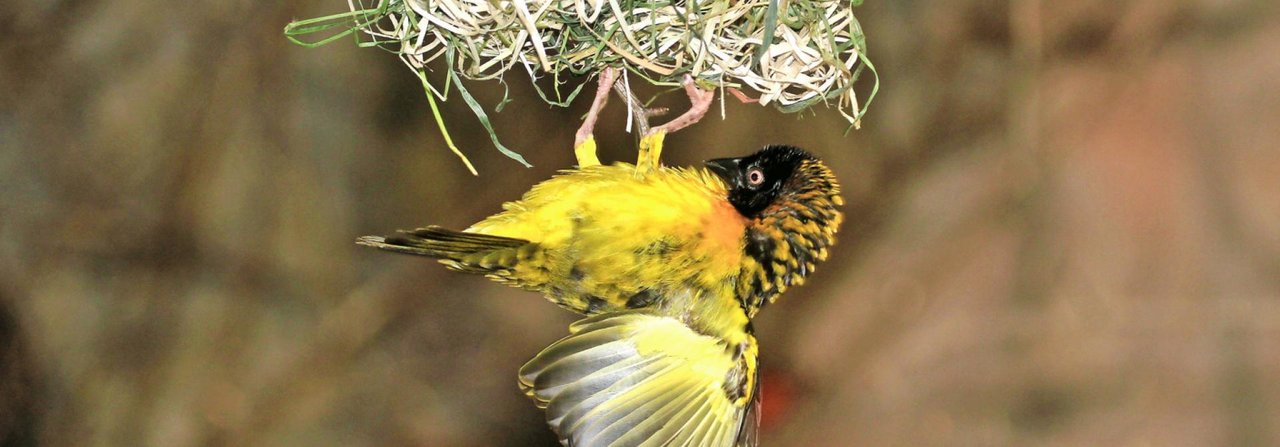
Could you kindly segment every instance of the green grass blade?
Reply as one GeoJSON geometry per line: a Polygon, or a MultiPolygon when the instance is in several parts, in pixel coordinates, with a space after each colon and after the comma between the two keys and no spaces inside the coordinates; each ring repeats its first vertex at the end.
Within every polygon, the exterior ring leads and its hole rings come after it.
{"type": "Polygon", "coordinates": [[[286,38],[295,44],[309,48],[319,47],[350,35],[380,19],[385,14],[385,6],[375,9],[367,9],[296,21],[290,23],[285,26],[284,31],[286,38]],[[337,28],[343,28],[335,34],[315,41],[303,40],[302,37],[331,30],[337,28]]]}
{"type": "MultiPolygon", "coordinates": [[[[485,113],[484,109],[469,92],[465,87],[460,79],[454,79],[457,90],[467,104],[471,109],[488,133],[494,146],[504,155],[520,163],[526,167],[532,167],[532,165],[525,160],[523,156],[503,145],[499,140],[487,114],[485,113]]],[[[450,67],[448,75],[451,79],[456,76],[452,67],[454,61],[452,51],[445,54],[450,67]]]]}
{"type": "Polygon", "coordinates": [[[779,0],[770,0],[765,16],[765,21],[763,27],[762,43],[757,49],[753,57],[753,65],[758,66],[760,62],[765,56],[767,51],[772,44],[775,36],[778,18],[779,0]]]}
{"type": "Polygon", "coordinates": [[[459,157],[472,175],[478,175],[477,171],[471,162],[466,156],[453,142],[448,132],[438,106],[435,100],[433,91],[427,78],[424,71],[420,70],[416,72],[421,81],[435,120],[448,147],[455,155],[459,157]]]}

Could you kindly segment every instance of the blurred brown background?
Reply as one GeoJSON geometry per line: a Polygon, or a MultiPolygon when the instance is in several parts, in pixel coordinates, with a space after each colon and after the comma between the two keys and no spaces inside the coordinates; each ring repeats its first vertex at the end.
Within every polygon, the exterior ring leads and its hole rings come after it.
{"type": "MultiPolygon", "coordinates": [[[[527,170],[496,153],[461,100],[445,105],[449,126],[482,173],[472,178],[443,146],[416,79],[390,54],[341,42],[313,51],[289,44],[280,31],[289,20],[339,12],[344,1],[162,2],[80,0],[4,3],[0,12],[0,444],[67,446],[310,445],[554,445],[538,411],[516,390],[515,369],[563,333],[573,317],[538,298],[416,259],[356,247],[355,236],[432,223],[462,228],[571,162],[570,142],[586,101],[567,110],[547,107],[531,92],[523,73],[508,77],[514,103],[493,118],[501,136],[537,166],[527,170]]],[[[781,141],[807,147],[833,162],[846,188],[848,219],[833,259],[807,284],[765,311],[757,323],[767,370],[765,445],[1257,446],[1280,444],[1280,56],[1280,3],[1271,0],[977,1],[869,1],[858,11],[885,84],[861,130],[843,136],[844,124],[833,110],[801,117],[728,101],[728,120],[712,119],[668,139],[667,162],[684,165],[781,141]]],[[[602,126],[605,158],[630,160],[634,153],[616,104],[602,126]]],[[[470,84],[484,103],[495,104],[503,87],[493,82],[470,84]]]]}

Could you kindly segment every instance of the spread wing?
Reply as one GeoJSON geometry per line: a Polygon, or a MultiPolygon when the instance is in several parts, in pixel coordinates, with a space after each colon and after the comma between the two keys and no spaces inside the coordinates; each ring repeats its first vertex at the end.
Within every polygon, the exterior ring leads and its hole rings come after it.
{"type": "Polygon", "coordinates": [[[595,315],[571,325],[571,335],[554,343],[520,369],[521,388],[546,411],[548,423],[565,445],[578,447],[669,446],[754,446],[757,420],[756,358],[755,339],[747,334],[740,346],[731,346],[725,340],[696,332],[680,320],[639,310],[595,315]]]}

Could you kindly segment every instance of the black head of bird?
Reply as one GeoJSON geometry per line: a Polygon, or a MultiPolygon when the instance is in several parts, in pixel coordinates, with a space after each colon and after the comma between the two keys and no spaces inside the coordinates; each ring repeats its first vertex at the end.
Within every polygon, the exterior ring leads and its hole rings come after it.
{"type": "Polygon", "coordinates": [[[844,203],[833,172],[819,159],[796,147],[780,145],[772,145],[745,157],[708,160],[705,166],[727,183],[728,200],[738,212],[751,221],[746,234],[746,253],[755,261],[744,266],[745,280],[739,286],[741,298],[751,314],[765,304],[774,300],[790,286],[800,284],[819,262],[825,260],[843,215],[836,208],[844,203]]]}

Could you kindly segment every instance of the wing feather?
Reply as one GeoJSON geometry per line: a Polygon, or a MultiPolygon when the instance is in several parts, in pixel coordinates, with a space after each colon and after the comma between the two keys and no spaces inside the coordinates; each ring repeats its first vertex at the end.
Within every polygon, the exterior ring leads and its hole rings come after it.
{"type": "Polygon", "coordinates": [[[644,400],[637,405],[612,409],[606,418],[601,418],[600,421],[609,421],[608,425],[596,424],[596,430],[587,429],[583,436],[590,441],[581,445],[604,445],[605,441],[612,445],[637,445],[653,433],[651,429],[646,434],[645,425],[656,422],[652,417],[664,406],[677,398],[683,393],[684,389],[677,387],[671,387],[651,386],[649,392],[644,400]]]}
{"type": "Polygon", "coordinates": [[[547,407],[548,415],[560,415],[554,419],[549,418],[549,422],[566,427],[573,427],[578,425],[587,414],[611,398],[620,390],[633,385],[624,381],[629,377],[649,372],[648,368],[654,367],[658,359],[647,359],[633,366],[618,369],[605,375],[593,374],[593,381],[584,382],[565,389],[560,393],[558,398],[547,407]]]}
{"type": "MultiPolygon", "coordinates": [[[[610,398],[603,400],[600,404],[590,408],[579,406],[577,410],[584,410],[578,418],[570,424],[566,424],[569,431],[581,433],[583,438],[591,438],[591,434],[603,429],[614,422],[632,412],[640,411],[644,404],[654,399],[659,391],[650,385],[655,379],[670,370],[670,366],[654,363],[645,369],[653,371],[639,383],[622,389],[617,393],[603,393],[610,398]]],[[[586,445],[598,445],[596,444],[582,444],[586,445]]]]}
{"type": "Polygon", "coordinates": [[[748,363],[742,362],[724,340],[697,332],[678,319],[638,310],[603,314],[583,319],[571,326],[571,335],[553,344],[520,369],[520,383],[525,392],[546,410],[548,423],[565,445],[581,447],[680,446],[732,446],[750,422],[743,419],[753,401],[733,398],[726,391],[726,379],[756,372],[742,370],[748,363]]]}
{"type": "Polygon", "coordinates": [[[620,440],[627,444],[658,446],[669,440],[674,430],[685,425],[685,420],[678,418],[678,415],[696,407],[691,403],[701,401],[695,398],[701,392],[696,383],[681,383],[679,395],[667,401],[646,420],[637,425],[633,432],[625,434],[620,440]]]}
{"type": "Polygon", "coordinates": [[[708,438],[715,423],[714,413],[715,409],[709,408],[707,412],[699,418],[696,425],[685,440],[683,445],[689,447],[696,447],[705,443],[711,445],[708,438]]]}
{"type": "Polygon", "coordinates": [[[758,446],[758,431],[762,416],[761,409],[762,397],[759,367],[755,372],[754,388],[750,404],[747,407],[746,413],[742,419],[737,438],[734,445],[739,447],[746,446],[758,446]]]}
{"type": "MultiPolygon", "coordinates": [[[[675,424],[667,424],[642,446],[678,446],[683,445],[691,432],[704,415],[710,411],[711,406],[705,405],[684,405],[678,412],[669,418],[675,424]]],[[[707,390],[693,390],[695,394],[690,401],[702,401],[699,395],[706,394],[707,390]]]]}

